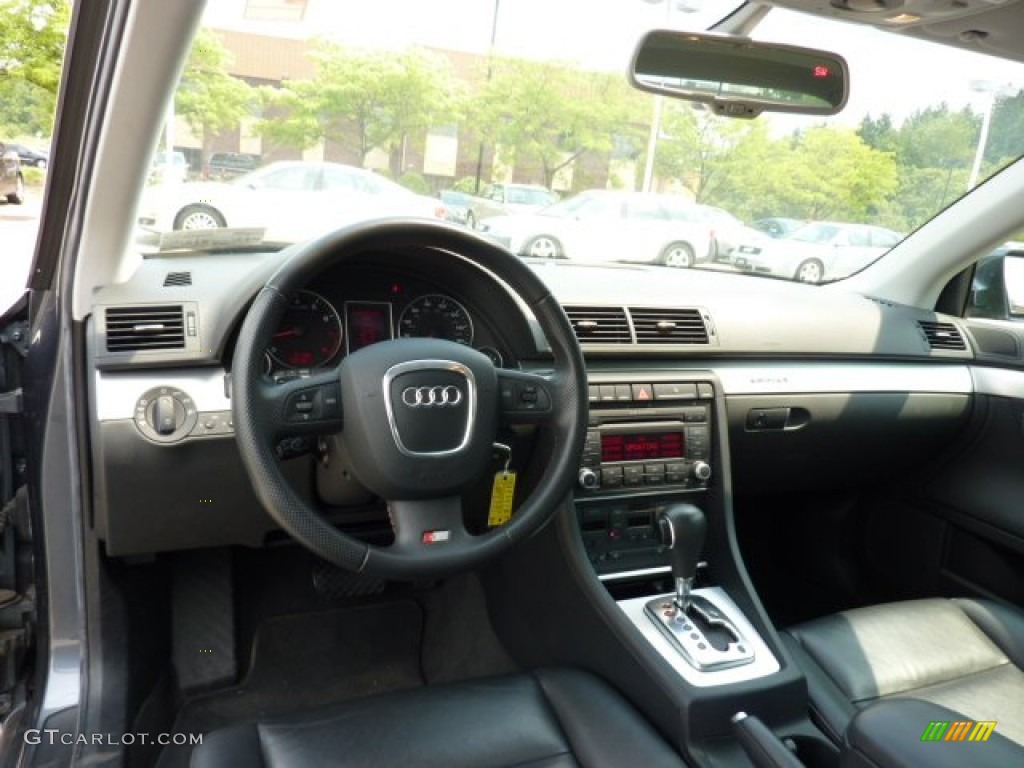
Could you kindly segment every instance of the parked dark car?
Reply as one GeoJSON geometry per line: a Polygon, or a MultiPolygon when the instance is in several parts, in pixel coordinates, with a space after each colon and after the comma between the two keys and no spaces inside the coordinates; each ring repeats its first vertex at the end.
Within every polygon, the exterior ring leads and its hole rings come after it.
{"type": "Polygon", "coordinates": [[[467,224],[469,219],[470,209],[469,204],[471,196],[466,193],[448,189],[450,190],[443,190],[438,194],[445,207],[445,219],[462,224],[467,224]]]}
{"type": "Polygon", "coordinates": [[[213,152],[207,167],[207,176],[212,179],[223,179],[236,177],[254,170],[259,166],[260,156],[247,153],[225,152],[213,152]]]}
{"type": "Polygon", "coordinates": [[[34,149],[22,144],[11,143],[7,145],[9,149],[15,151],[23,165],[37,168],[44,169],[48,166],[49,154],[48,150],[40,150],[34,149]]]}
{"type": "Polygon", "coordinates": [[[21,168],[21,160],[12,145],[0,143],[0,197],[6,197],[7,203],[20,204],[24,201],[24,180],[21,168]]]}

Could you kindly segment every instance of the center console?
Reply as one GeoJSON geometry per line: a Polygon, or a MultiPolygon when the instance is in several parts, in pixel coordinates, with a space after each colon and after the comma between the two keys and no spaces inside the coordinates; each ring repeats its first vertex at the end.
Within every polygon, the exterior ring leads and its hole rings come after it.
{"type": "Polygon", "coordinates": [[[588,558],[602,580],[620,580],[669,572],[668,549],[657,540],[656,520],[671,498],[699,496],[711,484],[714,474],[712,459],[713,438],[712,419],[714,388],[710,381],[640,380],[617,379],[604,383],[592,383],[589,388],[590,414],[587,437],[578,477],[576,512],[588,558]]]}
{"type": "MultiPolygon", "coordinates": [[[[721,536],[727,475],[715,466],[725,437],[716,433],[714,377],[670,377],[662,372],[619,377],[611,373],[599,374],[589,385],[589,425],[575,493],[575,513],[586,556],[600,579],[612,590],[620,608],[640,632],[687,683],[702,688],[756,679],[779,671],[779,663],[748,618],[720,584],[696,585],[709,519],[721,536]],[[665,595],[666,585],[675,590],[665,595]]],[[[720,558],[728,555],[720,548],[714,552],[720,558]]]]}

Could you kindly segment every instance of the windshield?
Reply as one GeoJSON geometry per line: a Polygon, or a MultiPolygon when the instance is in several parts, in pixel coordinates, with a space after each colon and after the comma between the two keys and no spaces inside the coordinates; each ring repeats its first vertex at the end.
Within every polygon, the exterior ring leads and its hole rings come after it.
{"type": "Polygon", "coordinates": [[[144,235],[193,228],[259,228],[268,242],[293,242],[362,217],[394,214],[446,219],[479,231],[522,256],[576,262],[628,261],[663,268],[709,269],[749,277],[773,277],[817,283],[843,279],[867,266],[944,207],[1019,156],[1024,138],[1016,128],[1024,117],[1024,66],[844,23],[773,9],[751,34],[758,39],[827,48],[848,58],[853,89],[846,110],[831,118],[765,114],[754,120],[721,119],[689,103],[651,96],[629,87],[625,75],[636,41],[650,28],[705,30],[736,9],[731,2],[532,0],[445,0],[429,4],[396,0],[381,7],[310,0],[284,3],[211,0],[186,64],[154,166],[168,150],[186,160],[186,174],[151,174],[137,214],[144,235]]]}

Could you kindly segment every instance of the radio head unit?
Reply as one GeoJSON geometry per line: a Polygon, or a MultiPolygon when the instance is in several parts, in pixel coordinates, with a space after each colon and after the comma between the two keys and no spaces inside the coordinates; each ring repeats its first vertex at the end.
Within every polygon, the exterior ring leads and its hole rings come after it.
{"type": "Polygon", "coordinates": [[[590,386],[591,403],[590,422],[579,474],[579,487],[587,493],[620,492],[624,489],[645,490],[672,490],[707,487],[711,480],[711,422],[713,389],[710,383],[671,382],[660,384],[603,384],[590,386]]]}

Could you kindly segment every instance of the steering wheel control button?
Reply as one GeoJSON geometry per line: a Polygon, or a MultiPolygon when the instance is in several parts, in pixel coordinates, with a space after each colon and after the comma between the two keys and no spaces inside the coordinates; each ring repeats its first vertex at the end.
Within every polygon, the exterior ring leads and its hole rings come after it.
{"type": "Polygon", "coordinates": [[[476,391],[473,373],[467,367],[453,361],[415,361],[394,366],[385,373],[385,395],[391,429],[396,443],[402,452],[414,456],[450,455],[462,450],[468,443],[472,432],[475,410],[476,391]]]}
{"type": "Polygon", "coordinates": [[[538,380],[522,380],[502,376],[499,387],[501,408],[504,413],[511,415],[549,412],[552,406],[551,397],[545,385],[538,380]]]}
{"type": "Polygon", "coordinates": [[[134,417],[134,422],[142,435],[153,442],[168,443],[177,442],[188,436],[194,429],[198,421],[198,413],[191,397],[182,390],[171,387],[157,387],[147,391],[136,402],[134,417]]]}
{"type": "Polygon", "coordinates": [[[341,415],[340,398],[340,384],[329,384],[299,390],[288,397],[285,405],[286,421],[293,423],[305,423],[319,420],[336,418],[341,415]]]}

